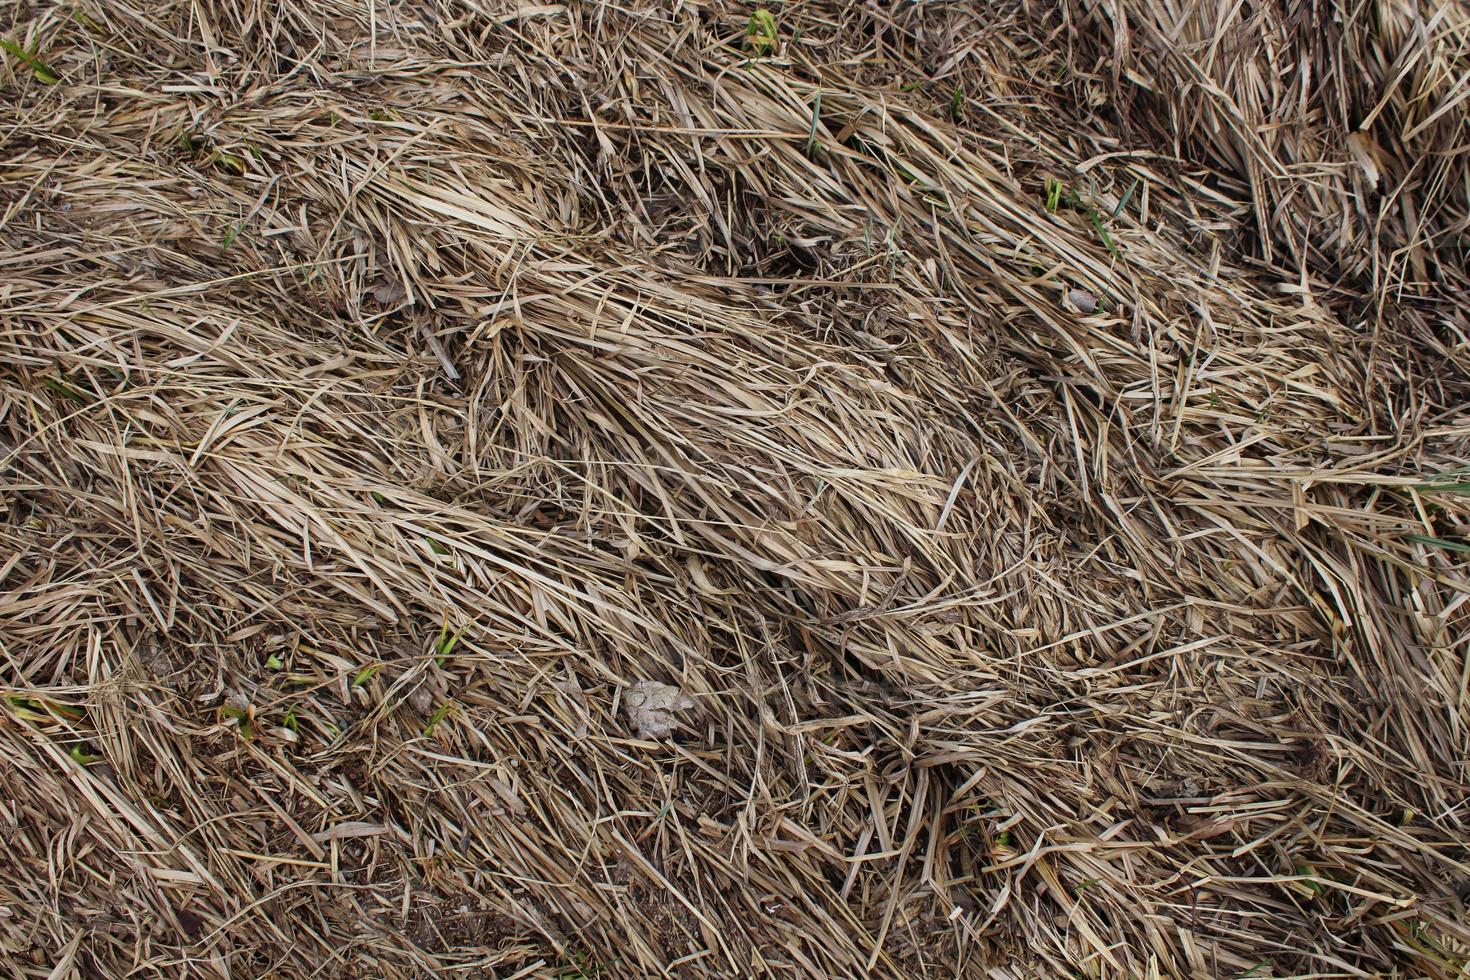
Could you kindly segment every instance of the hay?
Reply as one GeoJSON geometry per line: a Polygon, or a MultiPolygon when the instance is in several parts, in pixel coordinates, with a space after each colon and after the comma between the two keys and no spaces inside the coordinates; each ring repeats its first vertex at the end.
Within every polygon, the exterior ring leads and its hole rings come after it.
{"type": "Polygon", "coordinates": [[[1078,43],[1093,76],[1105,79],[1130,134],[1212,167],[1237,199],[1251,204],[1246,248],[1298,267],[1302,276],[1349,284],[1353,293],[1372,301],[1374,323],[1434,323],[1441,304],[1458,302],[1470,284],[1470,106],[1470,78],[1464,70],[1470,51],[1470,8],[1454,0],[1389,0],[1360,4],[1291,0],[1246,4],[1069,0],[1065,11],[1081,29],[1078,43]]]}
{"type": "Polygon", "coordinates": [[[1329,4],[1185,5],[787,4],[761,19],[737,4],[185,3],[44,5],[4,3],[0,185],[0,947],[12,976],[858,976],[1456,975],[1467,963],[1467,483],[1465,255],[1465,23],[1452,3],[1389,4],[1325,31],[1329,4]],[[1381,197],[1345,151],[1365,104],[1384,106],[1367,130],[1381,197]]]}

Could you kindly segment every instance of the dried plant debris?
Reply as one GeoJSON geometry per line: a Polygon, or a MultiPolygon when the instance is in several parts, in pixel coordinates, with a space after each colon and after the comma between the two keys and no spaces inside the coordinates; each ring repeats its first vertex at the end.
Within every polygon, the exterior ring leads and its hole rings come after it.
{"type": "Polygon", "coordinates": [[[1066,295],[1067,303],[1071,308],[1084,315],[1088,315],[1097,311],[1099,303],[1096,295],[1084,289],[1074,287],[1068,290],[1066,295]]]}
{"type": "Polygon", "coordinates": [[[1349,5],[1313,2],[679,3],[157,0],[150,3],[0,3],[0,961],[17,976],[1029,977],[1460,976],[1469,961],[1470,323],[1466,309],[1470,15],[1454,0],[1349,5]]]}
{"type": "Polygon", "coordinates": [[[670,738],[675,731],[678,713],[695,707],[695,701],[675,686],[655,681],[640,681],[630,686],[623,695],[623,704],[631,727],[640,739],[651,740],[670,738]]]}

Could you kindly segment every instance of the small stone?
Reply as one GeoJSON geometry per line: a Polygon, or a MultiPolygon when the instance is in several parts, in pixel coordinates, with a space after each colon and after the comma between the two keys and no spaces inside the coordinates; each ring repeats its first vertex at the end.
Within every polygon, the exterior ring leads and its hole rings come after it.
{"type": "Polygon", "coordinates": [[[1079,312],[1085,315],[1094,313],[1098,306],[1097,297],[1089,291],[1078,288],[1072,288],[1067,292],[1067,303],[1079,312]]]}
{"type": "Polygon", "coordinates": [[[672,736],[675,726],[675,712],[694,708],[695,702],[677,687],[654,681],[640,681],[630,686],[624,696],[624,708],[632,727],[641,740],[656,740],[672,736]]]}
{"type": "Polygon", "coordinates": [[[368,292],[378,303],[384,306],[391,306],[401,302],[407,297],[407,292],[402,284],[394,282],[384,282],[370,288],[368,292]]]}
{"type": "Polygon", "coordinates": [[[427,683],[422,683],[408,695],[406,701],[412,712],[418,715],[427,715],[431,713],[434,707],[434,693],[427,683]]]}
{"type": "Polygon", "coordinates": [[[449,689],[449,685],[442,672],[431,663],[416,686],[405,700],[411,711],[421,716],[429,716],[438,705],[444,701],[449,689]]]}

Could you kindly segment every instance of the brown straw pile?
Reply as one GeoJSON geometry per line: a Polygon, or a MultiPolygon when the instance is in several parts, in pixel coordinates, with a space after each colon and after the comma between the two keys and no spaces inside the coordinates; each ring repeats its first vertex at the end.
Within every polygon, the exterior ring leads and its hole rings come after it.
{"type": "Polygon", "coordinates": [[[1464,976],[1470,961],[1470,621],[1469,12],[1455,0],[1089,0],[1010,2],[340,0],[0,1],[0,974],[16,977],[1103,977],[1464,976]]]}

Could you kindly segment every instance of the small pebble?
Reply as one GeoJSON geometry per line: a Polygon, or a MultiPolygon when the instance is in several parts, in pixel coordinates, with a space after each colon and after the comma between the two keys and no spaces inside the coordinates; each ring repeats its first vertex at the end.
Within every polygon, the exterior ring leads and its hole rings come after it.
{"type": "Polygon", "coordinates": [[[1094,313],[1098,305],[1097,297],[1089,291],[1078,288],[1073,288],[1067,292],[1067,300],[1070,306],[1085,315],[1094,313]]]}

